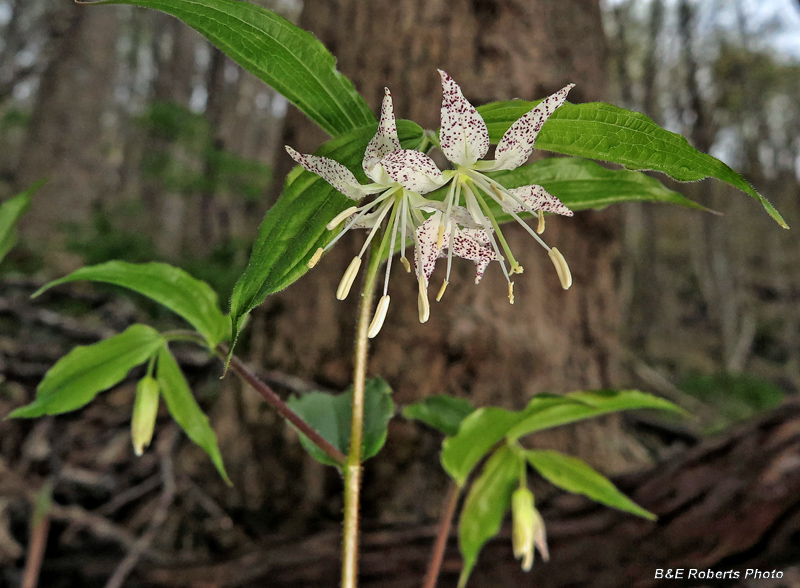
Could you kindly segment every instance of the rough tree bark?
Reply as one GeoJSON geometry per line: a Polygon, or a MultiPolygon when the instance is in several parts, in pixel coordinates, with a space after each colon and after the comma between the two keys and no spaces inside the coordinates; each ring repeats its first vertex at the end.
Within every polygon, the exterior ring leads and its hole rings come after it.
{"type": "MultiPolygon", "coordinates": [[[[395,389],[394,401],[403,404],[434,394],[447,393],[469,397],[476,405],[496,404],[519,408],[536,392],[558,392],[617,384],[616,334],[619,307],[615,280],[617,217],[614,211],[580,213],[573,219],[549,219],[545,239],[562,250],[572,269],[576,285],[564,293],[548,258],[526,233],[509,225],[508,240],[526,270],[516,281],[516,305],[508,305],[506,286],[498,269],[493,267],[478,288],[473,283],[474,266],[466,262],[454,263],[454,279],[441,303],[432,303],[431,321],[424,325],[417,323],[416,280],[396,269],[391,284],[392,305],[383,331],[373,342],[370,371],[387,379],[395,389]]],[[[300,24],[315,33],[337,57],[339,67],[375,108],[388,85],[392,91],[398,117],[413,119],[427,128],[437,128],[441,95],[436,67],[448,70],[475,104],[497,99],[542,97],[572,81],[578,84],[569,98],[576,102],[600,99],[605,91],[606,48],[598,2],[591,0],[550,1],[490,0],[372,2],[308,0],[300,24]]],[[[363,234],[341,244],[287,293],[269,299],[252,325],[255,360],[343,390],[348,384],[357,294],[340,303],[333,295],[342,273],[362,242],[363,234]]],[[[384,520],[416,520],[437,516],[447,486],[438,464],[436,444],[424,441],[415,427],[396,418],[383,453],[367,466],[365,494],[366,516],[379,516],[384,520]]],[[[561,449],[579,454],[606,471],[620,471],[643,458],[637,445],[627,440],[616,418],[583,426],[578,434],[569,429],[549,437],[561,449]]],[[[312,152],[325,137],[296,112],[290,112],[284,141],[301,151],[312,152]]],[[[443,275],[438,270],[432,279],[434,293],[443,275]]]]}
{"type": "Polygon", "coordinates": [[[20,189],[43,177],[49,177],[50,181],[33,200],[31,212],[22,220],[21,227],[25,236],[42,251],[47,251],[51,259],[63,248],[63,222],[86,223],[95,200],[108,194],[114,183],[114,168],[109,161],[105,114],[109,111],[114,89],[118,13],[113,10],[92,10],[70,3],[59,3],[48,15],[51,61],[42,76],[25,146],[20,157],[20,166],[16,179],[20,189]]]}

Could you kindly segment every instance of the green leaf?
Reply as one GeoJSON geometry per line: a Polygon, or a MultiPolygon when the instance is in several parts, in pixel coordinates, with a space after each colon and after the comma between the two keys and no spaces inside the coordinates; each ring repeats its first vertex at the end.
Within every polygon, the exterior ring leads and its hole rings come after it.
{"type": "Polygon", "coordinates": [[[77,409],[89,403],[98,393],[108,389],[124,380],[130,370],[148,360],[165,341],[157,331],[146,325],[133,325],[120,334],[92,345],[76,347],[60,360],[48,371],[37,389],[36,397],[33,402],[12,412],[10,418],[27,418],[64,413],[77,409]]]}
{"type": "Polygon", "coordinates": [[[464,562],[459,581],[459,588],[464,587],[475,565],[479,553],[485,543],[499,532],[504,517],[509,508],[513,491],[518,483],[522,456],[511,451],[508,446],[503,446],[488,460],[477,480],[473,484],[467,497],[460,517],[459,528],[459,546],[464,562]]]}
{"type": "Polygon", "coordinates": [[[46,180],[39,180],[24,191],[4,202],[0,207],[0,263],[10,249],[15,245],[17,241],[16,224],[29,207],[31,198],[35,192],[39,190],[46,182],[46,180]]]}
{"type": "Polygon", "coordinates": [[[336,69],[336,60],[318,39],[269,10],[250,3],[236,0],[105,0],[98,2],[82,2],[88,4],[127,4],[160,10],[177,18],[196,30],[241,66],[278,91],[329,134],[335,137],[375,121],[374,114],[350,81],[336,69]]]}
{"type": "Polygon", "coordinates": [[[570,399],[572,403],[558,404],[537,402],[535,397],[524,411],[521,420],[506,432],[506,437],[510,442],[534,432],[570,423],[611,413],[639,409],[647,409],[664,410],[686,414],[681,408],[666,400],[637,390],[601,390],[597,391],[580,391],[567,394],[563,398],[570,399]]]}
{"type": "Polygon", "coordinates": [[[449,436],[456,435],[462,421],[474,411],[474,406],[466,399],[447,395],[431,396],[420,402],[405,407],[402,412],[404,418],[411,420],[418,420],[449,436]]]}
{"type": "MultiPolygon", "coordinates": [[[[573,211],[602,208],[611,204],[635,201],[668,203],[708,211],[709,209],[688,199],[679,193],[666,188],[660,181],[640,172],[621,169],[615,170],[605,168],[592,161],[584,159],[555,157],[540,160],[513,170],[488,174],[507,188],[512,188],[533,184],[541,185],[551,194],[557,197],[573,211]]],[[[496,215],[499,222],[504,222],[513,218],[507,214],[501,213],[496,215]]]]}
{"type": "Polygon", "coordinates": [[[457,434],[444,440],[441,461],[443,468],[456,482],[459,486],[463,487],[471,471],[492,448],[495,444],[502,440],[508,430],[522,418],[518,413],[495,407],[485,407],[476,410],[469,416],[463,420],[457,434]]]}
{"type": "Polygon", "coordinates": [[[504,439],[512,441],[533,432],[613,412],[636,409],[654,409],[669,410],[683,413],[682,409],[663,399],[638,391],[623,391],[603,390],[573,392],[562,396],[539,394],[533,397],[525,409],[515,412],[493,407],[487,407],[476,410],[463,421],[456,435],[444,440],[441,461],[445,470],[460,486],[464,485],[470,473],[496,443],[504,439]]]}
{"type": "MultiPolygon", "coordinates": [[[[789,228],[777,210],[742,177],[721,161],[692,147],[683,136],[665,130],[645,115],[605,103],[595,102],[582,104],[565,103],[551,116],[543,127],[536,141],[536,148],[563,154],[618,163],[629,169],[660,171],[679,181],[696,181],[710,176],[734,186],[758,200],[774,220],[785,228],[789,228]]],[[[513,122],[533,108],[538,102],[508,101],[488,104],[478,108],[487,124],[492,142],[498,141],[513,122]]]]}
{"type": "Polygon", "coordinates": [[[182,270],[166,264],[158,263],[137,264],[119,261],[111,261],[103,264],[81,268],[67,276],[49,283],[36,292],[34,297],[57,285],[82,280],[86,280],[111,284],[132,290],[149,298],[175,312],[201,333],[211,348],[228,336],[229,323],[220,310],[217,295],[208,284],[194,278],[182,270]]]}
{"type": "MultiPolygon", "coordinates": [[[[332,445],[345,454],[349,453],[351,421],[352,388],[341,394],[335,395],[319,392],[308,393],[298,398],[292,398],[287,403],[291,409],[332,445]]],[[[362,447],[362,462],[379,453],[386,440],[388,423],[394,412],[394,403],[391,398],[391,389],[382,378],[373,378],[366,381],[364,407],[364,421],[362,447]]],[[[324,464],[336,466],[340,465],[331,458],[301,433],[300,438],[303,447],[318,461],[324,464]]]]}
{"type": "Polygon", "coordinates": [[[188,437],[208,454],[216,468],[224,480],[230,485],[231,482],[225,470],[216,435],[210,425],[208,419],[197,403],[183,375],[179,366],[167,345],[163,344],[158,353],[157,366],[157,379],[161,394],[173,418],[186,433],[188,437]]]}
{"type": "Polygon", "coordinates": [[[619,491],[612,482],[581,460],[550,450],[530,450],[525,452],[526,459],[543,477],[556,486],[568,492],[584,495],[593,500],[614,508],[652,520],[657,518],[654,514],[640,507],[619,491]]]}
{"type": "MultiPolygon", "coordinates": [[[[352,205],[353,201],[339,193],[322,178],[297,166],[288,176],[283,192],[277,202],[267,213],[261,225],[247,268],[234,287],[231,301],[232,339],[235,342],[246,315],[268,296],[287,287],[308,271],[307,264],[318,247],[323,247],[336,236],[336,232],[327,230],[326,226],[336,215],[352,205]]],[[[377,124],[373,124],[326,143],[315,153],[340,162],[352,170],[362,183],[367,180],[360,166],[366,146],[377,130],[377,124]]],[[[423,131],[417,124],[407,121],[398,121],[398,132],[403,148],[414,148],[422,140],[423,131]]]]}

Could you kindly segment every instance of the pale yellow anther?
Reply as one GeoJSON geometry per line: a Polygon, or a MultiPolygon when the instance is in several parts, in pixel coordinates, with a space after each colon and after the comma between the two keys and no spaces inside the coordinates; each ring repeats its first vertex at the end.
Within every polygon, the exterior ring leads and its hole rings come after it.
{"type": "Polygon", "coordinates": [[[514,282],[509,282],[508,285],[508,297],[510,304],[514,305],[514,299],[515,301],[513,289],[514,285],[514,282]]]}
{"type": "Polygon", "coordinates": [[[320,246],[316,251],[312,257],[308,262],[307,265],[309,268],[313,268],[318,263],[322,256],[324,251],[320,246]]]}
{"type": "Polygon", "coordinates": [[[337,299],[343,300],[347,297],[356,277],[361,265],[361,257],[355,257],[351,262],[343,276],[338,287],[336,294],[337,299]]]}
{"type": "Polygon", "coordinates": [[[336,228],[340,223],[349,217],[356,212],[357,212],[358,208],[354,206],[352,206],[347,209],[343,211],[335,217],[328,223],[326,227],[328,230],[332,230],[336,228]]]}
{"type": "Polygon", "coordinates": [[[572,278],[570,270],[566,261],[563,256],[557,248],[554,247],[549,250],[549,256],[556,270],[563,289],[568,290],[572,284],[572,278]]]}
{"type": "Polygon", "coordinates": [[[443,296],[449,283],[447,280],[444,280],[440,288],[436,297],[436,301],[439,302],[443,296]]]}
{"type": "Polygon", "coordinates": [[[444,235],[445,229],[443,224],[440,224],[438,229],[437,246],[436,244],[437,249],[441,249],[443,244],[444,235]]]}
{"type": "Polygon", "coordinates": [[[505,196],[494,184],[490,184],[492,189],[501,201],[505,201],[505,196]]]}
{"type": "Polygon", "coordinates": [[[525,271],[524,270],[523,266],[516,264],[510,268],[509,273],[510,275],[517,274],[521,274],[525,271]]]}
{"type": "Polygon", "coordinates": [[[542,210],[538,210],[538,225],[536,230],[537,234],[541,234],[544,232],[545,228],[545,221],[544,214],[542,210]]]}
{"type": "Polygon", "coordinates": [[[407,273],[411,273],[411,266],[408,260],[405,256],[401,256],[400,260],[404,267],[407,273]]]}
{"type": "Polygon", "coordinates": [[[421,275],[419,278],[419,286],[418,303],[419,319],[422,324],[428,321],[430,314],[430,307],[427,294],[427,288],[424,281],[424,279],[421,275]]]}
{"type": "Polygon", "coordinates": [[[373,338],[380,332],[386,317],[390,301],[390,295],[383,295],[381,298],[377,306],[375,314],[368,328],[368,338],[373,338]]]}

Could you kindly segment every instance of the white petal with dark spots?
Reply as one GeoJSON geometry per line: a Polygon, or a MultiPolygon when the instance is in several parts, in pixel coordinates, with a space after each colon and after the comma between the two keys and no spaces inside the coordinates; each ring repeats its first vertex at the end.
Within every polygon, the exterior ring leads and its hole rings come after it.
{"type": "Polygon", "coordinates": [[[340,192],[351,199],[360,200],[367,194],[352,172],[339,162],[323,157],[299,153],[287,145],[286,150],[293,159],[307,170],[320,176],[340,192]]]}
{"type": "Polygon", "coordinates": [[[477,161],[485,156],[489,147],[489,134],[485,123],[475,108],[464,96],[458,84],[444,71],[438,70],[441,77],[443,96],[441,111],[441,123],[440,140],[441,150],[452,163],[464,166],[471,166],[477,161]]]}
{"type": "Polygon", "coordinates": [[[382,176],[381,170],[377,169],[380,160],[393,152],[401,149],[396,127],[395,116],[393,108],[391,94],[388,88],[385,88],[385,95],[382,103],[381,114],[378,130],[367,146],[362,163],[363,168],[368,177],[375,182],[381,182],[382,176]]]}
{"type": "MultiPolygon", "coordinates": [[[[573,216],[573,212],[556,197],[548,193],[542,186],[534,185],[530,185],[517,188],[508,189],[509,192],[526,203],[529,207],[535,211],[541,210],[545,212],[567,216],[573,216]]],[[[515,212],[520,212],[528,209],[513,200],[507,200],[506,202],[511,205],[511,209],[515,212]]]]}
{"type": "Polygon", "coordinates": [[[513,170],[526,162],[532,153],[535,141],[543,125],[553,112],[566,101],[567,95],[575,84],[570,84],[541,101],[537,106],[514,122],[499,142],[495,151],[495,162],[490,170],[513,170]]]}
{"type": "Polygon", "coordinates": [[[391,179],[399,183],[406,189],[422,194],[430,192],[444,185],[444,176],[430,157],[420,151],[412,150],[398,150],[385,157],[380,163],[391,179]]]}

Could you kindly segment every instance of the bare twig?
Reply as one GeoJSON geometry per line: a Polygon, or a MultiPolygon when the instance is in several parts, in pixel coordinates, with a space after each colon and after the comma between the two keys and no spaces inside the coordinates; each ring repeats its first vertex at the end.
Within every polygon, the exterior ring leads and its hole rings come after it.
{"type": "Polygon", "coordinates": [[[174,427],[172,433],[171,438],[164,448],[161,460],[161,474],[163,482],[163,489],[156,509],[146,531],[134,544],[125,557],[116,568],[106,584],[106,588],[121,588],[126,579],[133,570],[141,557],[150,547],[158,531],[167,519],[169,509],[174,500],[176,489],[172,458],[171,454],[179,438],[178,429],[174,427]]]}
{"type": "Polygon", "coordinates": [[[46,482],[40,490],[37,497],[31,522],[31,533],[28,551],[21,588],[36,588],[44,556],[50,524],[50,512],[52,504],[52,482],[46,482]]]}
{"type": "Polygon", "coordinates": [[[431,557],[426,575],[423,582],[423,588],[435,588],[438,578],[449,536],[453,518],[454,517],[460,493],[460,488],[455,482],[451,482],[444,508],[441,516],[436,539],[431,553],[431,557]]]}

